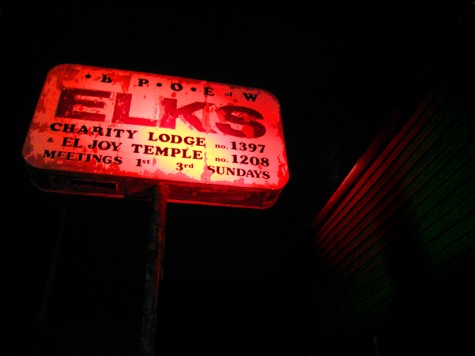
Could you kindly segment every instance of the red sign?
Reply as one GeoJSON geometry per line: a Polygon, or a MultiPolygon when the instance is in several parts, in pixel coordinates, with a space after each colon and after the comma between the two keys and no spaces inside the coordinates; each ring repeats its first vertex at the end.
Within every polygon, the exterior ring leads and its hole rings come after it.
{"type": "Polygon", "coordinates": [[[289,177],[279,103],[275,96],[265,90],[170,76],[69,64],[64,64],[53,68],[47,75],[23,148],[23,156],[31,172],[32,181],[40,189],[65,193],[121,197],[146,197],[148,189],[158,183],[167,185],[169,201],[174,202],[257,208],[266,208],[274,204],[289,177]]]}

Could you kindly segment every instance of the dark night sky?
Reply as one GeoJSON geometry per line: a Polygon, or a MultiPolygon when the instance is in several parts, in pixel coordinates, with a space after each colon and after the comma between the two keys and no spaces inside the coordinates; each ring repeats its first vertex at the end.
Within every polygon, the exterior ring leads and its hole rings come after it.
{"type": "Polygon", "coordinates": [[[144,247],[150,223],[151,209],[147,202],[64,195],[39,191],[31,185],[20,153],[47,71],[60,63],[72,63],[184,77],[265,89],[273,93],[280,102],[291,179],[274,206],[265,210],[215,207],[169,203],[167,209],[166,244],[159,323],[166,326],[158,340],[168,345],[170,335],[179,335],[186,341],[199,334],[202,351],[215,338],[247,344],[253,338],[262,346],[285,337],[299,344],[312,343],[318,326],[303,327],[303,322],[317,323],[312,277],[311,244],[304,235],[308,225],[409,91],[468,6],[469,2],[409,2],[381,3],[377,5],[299,2],[258,5],[249,3],[224,6],[160,2],[151,3],[113,2],[106,6],[95,3],[23,4],[2,7],[2,45],[4,101],[1,117],[8,125],[2,136],[7,139],[3,149],[7,164],[2,164],[2,175],[7,181],[2,197],[7,226],[2,235],[7,237],[6,268],[12,299],[20,302],[16,320],[24,342],[19,355],[57,355],[134,354],[140,322],[143,287],[144,247]],[[269,330],[272,336],[258,336],[262,330],[269,330]],[[245,334],[237,325],[246,324],[245,334]],[[49,290],[48,277],[54,277],[49,290]],[[53,262],[55,274],[49,272],[53,262]]]}

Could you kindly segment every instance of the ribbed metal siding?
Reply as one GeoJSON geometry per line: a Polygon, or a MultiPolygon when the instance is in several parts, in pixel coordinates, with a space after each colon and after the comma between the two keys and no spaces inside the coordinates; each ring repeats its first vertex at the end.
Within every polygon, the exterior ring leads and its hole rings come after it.
{"type": "Polygon", "coordinates": [[[401,128],[388,140],[387,132],[378,138],[358,162],[350,174],[314,221],[313,232],[317,257],[317,281],[320,286],[319,305],[322,332],[324,336],[341,337],[373,328],[396,317],[402,310],[428,296],[429,291],[436,289],[472,265],[475,254],[475,129],[475,97],[472,83],[460,78],[439,86],[424,100],[401,128]]]}

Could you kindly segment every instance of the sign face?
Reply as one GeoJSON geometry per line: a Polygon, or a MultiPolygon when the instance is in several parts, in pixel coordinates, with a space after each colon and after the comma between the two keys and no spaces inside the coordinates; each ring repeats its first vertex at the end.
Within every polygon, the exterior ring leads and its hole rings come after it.
{"type": "Polygon", "coordinates": [[[46,78],[23,148],[23,156],[30,171],[33,183],[40,189],[65,193],[122,197],[147,197],[147,189],[157,184],[167,185],[169,201],[175,202],[257,208],[266,208],[273,205],[289,178],[288,167],[278,99],[265,90],[170,76],[69,64],[62,64],[51,69],[46,78]]]}

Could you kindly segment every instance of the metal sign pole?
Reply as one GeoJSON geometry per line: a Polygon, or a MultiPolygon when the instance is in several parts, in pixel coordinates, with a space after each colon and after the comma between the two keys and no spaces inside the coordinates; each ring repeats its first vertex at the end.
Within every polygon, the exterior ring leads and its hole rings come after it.
{"type": "Polygon", "coordinates": [[[167,197],[167,189],[162,185],[157,185],[153,187],[152,198],[152,209],[153,209],[149,239],[146,249],[147,259],[145,279],[144,298],[142,326],[142,333],[140,341],[140,356],[155,356],[155,343],[157,327],[157,314],[158,292],[159,282],[163,276],[162,262],[164,254],[166,219],[167,197]]]}

